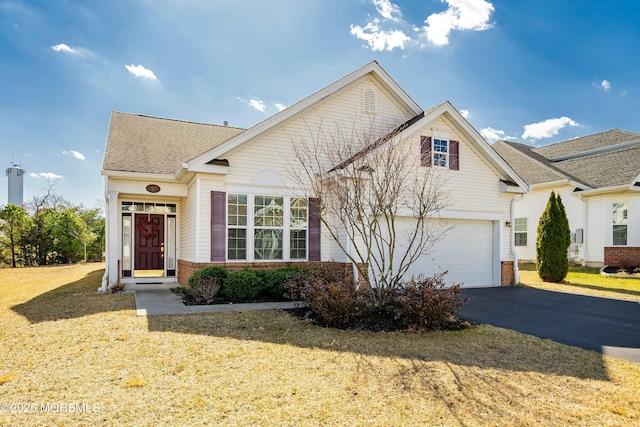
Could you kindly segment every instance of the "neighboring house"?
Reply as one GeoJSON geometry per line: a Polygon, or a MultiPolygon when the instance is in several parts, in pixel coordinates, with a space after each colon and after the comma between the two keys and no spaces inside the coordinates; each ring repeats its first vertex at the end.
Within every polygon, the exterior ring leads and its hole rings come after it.
{"type": "MultiPolygon", "coordinates": [[[[261,267],[315,261],[346,262],[346,257],[323,231],[314,209],[318,201],[307,197],[287,173],[294,159],[291,135],[299,135],[295,144],[312,144],[312,139],[303,137],[310,126],[326,126],[328,130],[372,120],[389,131],[402,126],[403,144],[411,144],[417,163],[429,152],[423,168],[434,168],[447,179],[440,181],[448,195],[448,207],[440,214],[452,228],[443,240],[413,266],[410,274],[428,274],[448,270],[446,281],[463,282],[465,286],[497,286],[513,282],[513,259],[508,228],[511,200],[528,187],[523,181],[448,101],[424,112],[375,61],[359,69],[249,129],[189,122],[116,112],[112,113],[102,169],[107,200],[107,266],[102,289],[119,279],[126,283],[178,282],[184,284],[195,270],[208,265],[220,265],[228,268],[261,267]]],[[[328,172],[337,165],[327,165],[328,172]]]]}
{"type": "Polygon", "coordinates": [[[551,191],[560,194],[567,213],[572,234],[572,241],[568,255],[571,260],[592,266],[629,264],[640,266],[640,134],[617,129],[536,148],[526,144],[504,141],[496,142],[493,147],[530,187],[530,191],[515,203],[515,219],[513,224],[517,254],[520,260],[535,260],[538,221],[546,205],[551,191]]]}

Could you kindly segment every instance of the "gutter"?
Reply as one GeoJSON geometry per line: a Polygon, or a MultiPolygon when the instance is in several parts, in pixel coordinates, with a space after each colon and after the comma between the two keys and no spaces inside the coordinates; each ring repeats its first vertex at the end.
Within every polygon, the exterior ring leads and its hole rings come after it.
{"type": "Polygon", "coordinates": [[[510,232],[510,244],[511,252],[513,259],[514,285],[519,285],[519,276],[518,257],[515,246],[515,203],[523,199],[524,194],[520,194],[513,197],[510,204],[510,219],[511,223],[510,232]]]}

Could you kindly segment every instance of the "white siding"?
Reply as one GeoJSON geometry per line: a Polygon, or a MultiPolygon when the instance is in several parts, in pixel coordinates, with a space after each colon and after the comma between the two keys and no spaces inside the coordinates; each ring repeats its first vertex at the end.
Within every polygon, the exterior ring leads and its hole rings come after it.
{"type": "MultiPolygon", "coordinates": [[[[583,236],[587,234],[586,225],[586,204],[573,192],[574,187],[567,184],[556,187],[552,187],[536,190],[529,193],[525,194],[522,200],[516,202],[515,209],[515,218],[527,218],[527,246],[517,246],[516,250],[519,260],[524,261],[531,261],[535,262],[536,256],[536,251],[537,229],[539,220],[547,204],[551,191],[560,195],[568,218],[571,232],[575,233],[576,229],[581,228],[584,230],[583,236]]],[[[571,252],[568,256],[577,261],[581,261],[585,259],[585,253],[586,243],[577,243],[572,245],[578,252],[571,252]]]]}
{"type": "Polygon", "coordinates": [[[274,129],[268,134],[258,140],[245,143],[229,156],[230,168],[226,179],[228,184],[251,185],[258,173],[269,170],[278,173],[285,185],[295,185],[288,172],[295,159],[292,148],[292,140],[298,143],[314,143],[309,128],[313,131],[321,124],[326,135],[335,135],[339,127],[346,132],[354,125],[368,127],[372,120],[375,127],[381,134],[392,129],[412,117],[408,112],[404,111],[368,76],[346,88],[332,95],[322,102],[274,129]],[[362,112],[362,93],[367,88],[374,88],[377,93],[378,113],[373,114],[362,112]]]}
{"type": "Polygon", "coordinates": [[[613,245],[613,203],[627,203],[628,215],[627,242],[627,246],[640,246],[640,197],[634,192],[627,192],[616,195],[607,195],[593,196],[586,199],[588,204],[588,212],[586,240],[588,249],[586,255],[585,260],[590,263],[597,265],[604,263],[604,247],[613,245]]]}
{"type": "Polygon", "coordinates": [[[440,118],[427,124],[408,138],[406,143],[411,144],[416,154],[415,161],[419,163],[420,155],[420,136],[431,136],[435,132],[447,134],[450,140],[459,140],[459,170],[448,170],[437,168],[437,173],[441,174],[441,181],[447,197],[447,206],[443,213],[444,217],[455,219],[483,220],[500,221],[502,228],[501,238],[500,259],[506,261],[512,260],[509,231],[504,229],[504,223],[510,219],[510,202],[516,194],[510,193],[501,193],[500,188],[500,178],[487,164],[484,158],[479,156],[471,143],[453,128],[449,126],[447,121],[440,118]]]}
{"type": "Polygon", "coordinates": [[[196,208],[195,181],[192,181],[188,188],[188,196],[183,198],[182,207],[182,212],[179,218],[179,226],[181,231],[180,252],[180,259],[196,262],[195,253],[195,236],[196,230],[195,226],[196,208]]]}

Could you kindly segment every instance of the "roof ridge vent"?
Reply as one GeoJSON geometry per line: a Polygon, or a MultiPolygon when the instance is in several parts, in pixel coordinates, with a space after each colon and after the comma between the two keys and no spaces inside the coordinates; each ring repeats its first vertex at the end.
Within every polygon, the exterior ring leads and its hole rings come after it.
{"type": "Polygon", "coordinates": [[[604,147],[601,147],[580,152],[566,155],[551,159],[550,162],[558,162],[571,159],[579,158],[601,153],[619,150],[619,149],[628,147],[640,144],[640,139],[636,139],[604,147]]]}

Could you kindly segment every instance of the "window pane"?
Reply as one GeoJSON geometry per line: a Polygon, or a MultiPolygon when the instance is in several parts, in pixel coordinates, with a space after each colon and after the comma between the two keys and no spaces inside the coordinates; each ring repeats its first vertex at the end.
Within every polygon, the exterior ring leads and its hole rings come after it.
{"type": "Polygon", "coordinates": [[[434,139],[434,151],[436,152],[447,153],[448,149],[447,151],[448,142],[449,141],[445,140],[434,139]]]}
{"type": "Polygon", "coordinates": [[[292,230],[290,234],[290,259],[306,259],[306,230],[292,230]]]}
{"type": "Polygon", "coordinates": [[[176,258],[175,254],[176,244],[176,217],[171,217],[167,219],[167,268],[169,270],[176,270],[176,258]]]}
{"type": "Polygon", "coordinates": [[[613,203],[613,224],[627,224],[627,203],[613,203]]]}
{"type": "Polygon", "coordinates": [[[256,227],[283,227],[283,197],[267,196],[255,196],[254,217],[254,223],[256,227]]]}
{"type": "Polygon", "coordinates": [[[527,246],[527,233],[519,233],[519,232],[514,234],[514,240],[515,246],[527,246]]]}
{"type": "Polygon", "coordinates": [[[246,229],[228,229],[228,260],[242,260],[246,259],[246,229]]]}
{"type": "Polygon", "coordinates": [[[255,259],[265,259],[269,260],[276,259],[282,259],[283,235],[282,230],[270,229],[255,229],[254,239],[255,259]]]}
{"type": "Polygon", "coordinates": [[[293,228],[306,228],[307,224],[307,200],[304,198],[292,198],[290,205],[290,226],[293,228]]]}
{"type": "Polygon", "coordinates": [[[434,156],[434,166],[439,166],[446,167],[446,154],[441,154],[435,153],[434,156]]]}
{"type": "Polygon", "coordinates": [[[227,206],[228,214],[228,226],[246,226],[247,222],[247,216],[246,218],[247,209],[246,205],[247,201],[246,195],[238,195],[230,194],[228,197],[228,202],[227,206]]]}
{"type": "Polygon", "coordinates": [[[617,245],[626,246],[627,244],[627,225],[613,225],[613,245],[617,245]]]}
{"type": "Polygon", "coordinates": [[[123,270],[131,270],[131,215],[126,215],[128,216],[123,216],[122,243],[122,254],[123,258],[122,267],[123,270]]]}
{"type": "Polygon", "coordinates": [[[527,218],[515,218],[515,222],[514,227],[515,232],[526,232],[527,230],[527,218]]]}

